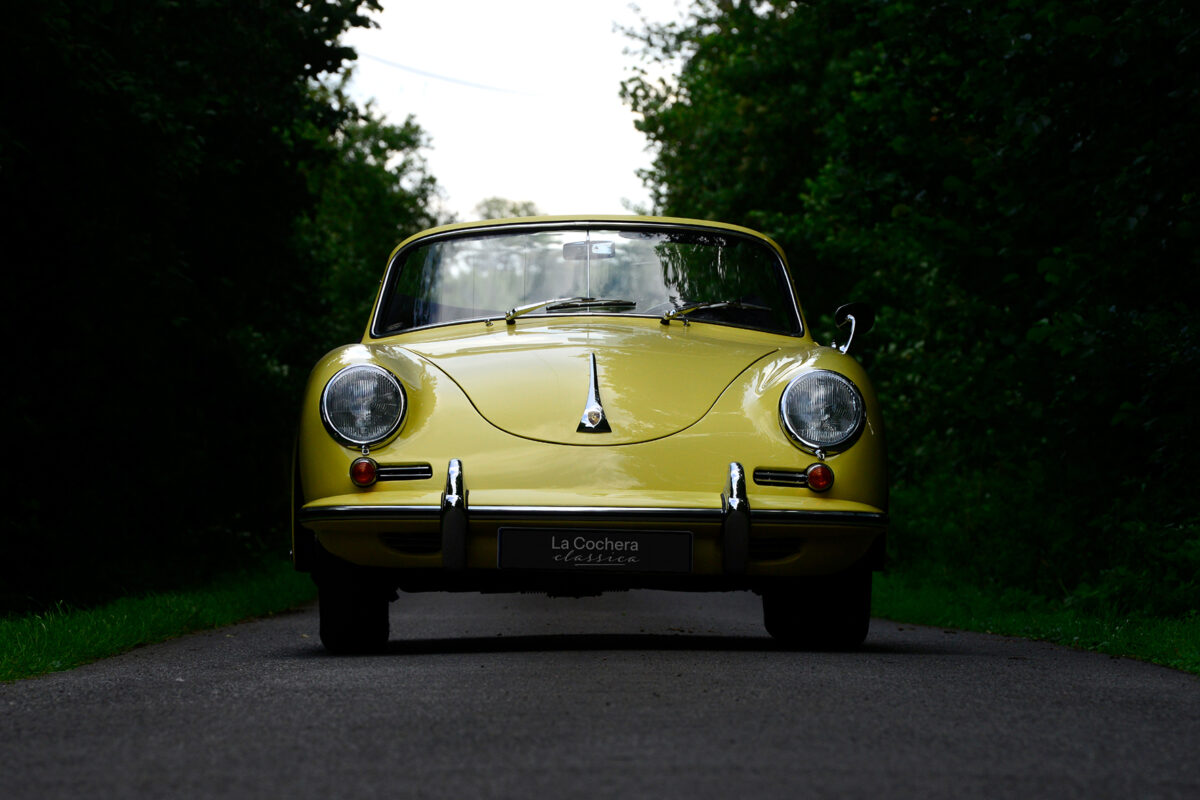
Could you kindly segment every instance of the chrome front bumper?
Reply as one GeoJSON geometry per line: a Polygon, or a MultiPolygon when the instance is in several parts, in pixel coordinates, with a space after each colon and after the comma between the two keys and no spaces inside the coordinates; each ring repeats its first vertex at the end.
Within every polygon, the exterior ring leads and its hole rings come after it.
{"type": "MultiPolygon", "coordinates": [[[[718,530],[720,569],[727,576],[744,575],[752,558],[752,530],[852,528],[871,531],[881,539],[889,520],[884,512],[752,509],[747,497],[746,474],[740,463],[730,462],[722,493],[710,508],[685,508],[582,506],[526,506],[470,505],[463,464],[458,458],[448,463],[445,485],[439,505],[332,505],[301,508],[296,519],[303,526],[320,529],[330,524],[374,522],[416,523],[422,528],[439,530],[441,536],[428,542],[429,553],[440,551],[440,568],[453,574],[467,570],[471,529],[493,531],[506,524],[595,527],[610,525],[628,525],[673,527],[692,526],[718,530]]],[[[882,567],[882,547],[874,547],[873,568],[882,567]]],[[[297,569],[305,569],[300,555],[297,551],[297,569]]]]}

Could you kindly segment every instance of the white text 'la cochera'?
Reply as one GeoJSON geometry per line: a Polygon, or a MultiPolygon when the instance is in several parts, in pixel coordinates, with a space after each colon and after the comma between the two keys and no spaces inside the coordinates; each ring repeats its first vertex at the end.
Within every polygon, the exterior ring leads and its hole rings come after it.
{"type": "Polygon", "coordinates": [[[590,565],[610,564],[615,565],[626,565],[637,564],[640,560],[636,554],[640,548],[637,540],[605,538],[601,539],[590,539],[579,535],[573,539],[551,535],[551,549],[555,552],[553,557],[555,562],[567,564],[590,565]]]}

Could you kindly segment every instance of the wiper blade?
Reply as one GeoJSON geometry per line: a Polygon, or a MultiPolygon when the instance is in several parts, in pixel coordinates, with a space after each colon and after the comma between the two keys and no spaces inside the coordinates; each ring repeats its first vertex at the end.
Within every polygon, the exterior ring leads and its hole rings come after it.
{"type": "Polygon", "coordinates": [[[697,311],[724,308],[731,308],[741,310],[771,311],[771,307],[756,304],[744,303],[740,301],[716,301],[714,302],[698,302],[686,304],[666,312],[661,317],[660,322],[665,325],[669,325],[672,320],[677,318],[681,320],[685,326],[690,324],[686,316],[697,311]]]}
{"type": "Polygon", "coordinates": [[[629,310],[637,306],[636,301],[621,299],[610,299],[578,298],[558,303],[555,303],[546,307],[547,311],[575,309],[609,308],[629,310]]]}
{"type": "Polygon", "coordinates": [[[574,297],[558,298],[537,302],[516,307],[509,310],[504,317],[506,324],[513,325],[518,317],[544,308],[548,311],[598,308],[633,309],[636,305],[635,301],[616,299],[601,299],[580,296],[574,297]]]}

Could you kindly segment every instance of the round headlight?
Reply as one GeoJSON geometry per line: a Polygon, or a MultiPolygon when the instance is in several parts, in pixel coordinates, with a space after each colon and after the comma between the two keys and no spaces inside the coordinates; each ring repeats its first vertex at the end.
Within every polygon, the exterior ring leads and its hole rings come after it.
{"type": "Polygon", "coordinates": [[[791,381],[783,392],[780,403],[780,418],[785,431],[798,443],[814,450],[830,451],[850,446],[859,434],[865,417],[865,404],[859,391],[851,381],[838,373],[822,370],[816,370],[802,375],[791,381]]]}
{"type": "Polygon", "coordinates": [[[333,376],[324,389],[321,400],[321,414],[326,427],[333,436],[344,444],[355,446],[371,445],[384,440],[398,428],[406,410],[406,397],[400,382],[388,371],[374,365],[355,365],[343,369],[333,376]]]}

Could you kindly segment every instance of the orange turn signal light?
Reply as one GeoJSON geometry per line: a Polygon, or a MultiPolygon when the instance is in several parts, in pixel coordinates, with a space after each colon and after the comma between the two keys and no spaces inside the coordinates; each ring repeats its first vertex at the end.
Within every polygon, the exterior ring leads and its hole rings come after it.
{"type": "Polygon", "coordinates": [[[361,457],[354,460],[350,466],[350,477],[353,483],[360,487],[366,487],[375,483],[377,476],[378,465],[375,460],[367,457],[361,457]]]}
{"type": "Polygon", "coordinates": [[[832,469],[828,465],[821,463],[817,463],[809,466],[806,471],[807,485],[812,491],[821,492],[827,491],[834,484],[834,474],[832,469]]]}

